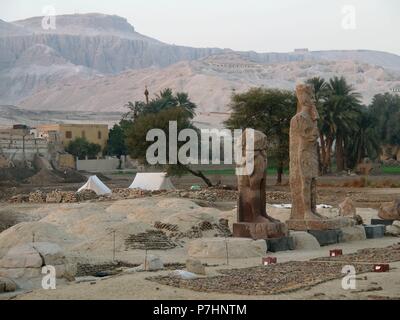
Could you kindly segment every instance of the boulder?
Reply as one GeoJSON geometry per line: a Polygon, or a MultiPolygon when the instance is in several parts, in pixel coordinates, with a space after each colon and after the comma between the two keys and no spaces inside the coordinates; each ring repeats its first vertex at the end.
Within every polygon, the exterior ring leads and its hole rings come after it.
{"type": "Polygon", "coordinates": [[[354,217],[356,214],[356,208],[351,198],[347,196],[343,202],[339,204],[339,215],[343,216],[354,217]]]}
{"type": "Polygon", "coordinates": [[[188,245],[188,253],[190,257],[201,258],[215,258],[226,259],[228,253],[229,258],[247,258],[264,256],[267,251],[267,244],[265,240],[254,240],[246,238],[200,238],[191,241],[188,245]]]}
{"type": "Polygon", "coordinates": [[[379,218],[383,219],[384,220],[400,220],[400,199],[397,199],[392,202],[386,205],[381,205],[380,209],[378,213],[379,218]]]}
{"type": "Polygon", "coordinates": [[[355,226],[351,227],[346,227],[341,229],[341,230],[343,234],[343,239],[342,237],[343,242],[355,241],[366,240],[366,234],[364,226],[355,226]]]}
{"type": "Polygon", "coordinates": [[[0,277],[0,293],[13,292],[17,290],[17,286],[15,282],[10,279],[2,277],[0,277]]]}
{"type": "Polygon", "coordinates": [[[312,235],[307,232],[303,231],[291,231],[290,234],[294,241],[294,244],[295,250],[315,250],[320,248],[320,245],[317,239],[312,235]]]}
{"type": "Polygon", "coordinates": [[[76,273],[76,265],[67,263],[66,258],[61,248],[57,244],[44,242],[37,242],[35,243],[28,243],[11,248],[7,253],[0,261],[0,276],[2,276],[13,279],[30,279],[40,277],[42,276],[41,271],[43,266],[48,265],[55,266],[57,278],[63,278],[72,279],[74,274],[76,273]]]}
{"type": "Polygon", "coordinates": [[[394,236],[400,236],[400,226],[394,225],[388,225],[390,226],[386,226],[386,228],[385,235],[394,236]]]}
{"type": "Polygon", "coordinates": [[[5,256],[0,261],[0,268],[40,268],[44,263],[38,251],[30,244],[24,244],[11,248],[5,256]]]}
{"type": "Polygon", "coordinates": [[[186,270],[189,272],[200,275],[205,275],[206,273],[204,265],[202,264],[200,260],[192,259],[188,259],[186,262],[186,270]]]}

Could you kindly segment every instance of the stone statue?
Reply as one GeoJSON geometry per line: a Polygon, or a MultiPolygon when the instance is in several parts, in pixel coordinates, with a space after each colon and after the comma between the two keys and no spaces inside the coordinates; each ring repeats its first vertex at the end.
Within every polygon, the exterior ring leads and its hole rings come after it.
{"type": "Polygon", "coordinates": [[[311,86],[305,85],[297,85],[296,90],[299,105],[298,112],[292,119],[290,125],[290,184],[292,196],[292,210],[291,219],[301,219],[312,220],[321,218],[316,211],[316,179],[318,175],[318,157],[317,140],[319,135],[317,121],[319,116],[312,98],[313,91],[311,86]]]}
{"type": "Polygon", "coordinates": [[[267,158],[267,138],[262,132],[254,130],[254,145],[246,140],[246,130],[242,135],[241,143],[242,158],[242,162],[236,165],[247,174],[242,175],[238,175],[238,191],[239,195],[238,199],[237,216],[238,223],[234,224],[233,230],[234,236],[241,237],[250,237],[254,239],[262,239],[282,237],[287,235],[287,229],[285,225],[277,220],[269,216],[266,211],[266,180],[267,158]],[[250,166],[251,172],[247,171],[248,160],[246,156],[247,152],[254,153],[254,156],[249,160],[254,162],[250,166]]]}
{"type": "Polygon", "coordinates": [[[292,119],[290,125],[290,185],[292,197],[292,207],[290,220],[287,222],[289,229],[296,230],[315,230],[334,229],[337,227],[346,226],[351,223],[350,219],[343,218],[339,219],[329,219],[317,213],[317,209],[316,196],[317,198],[316,185],[319,165],[318,160],[318,142],[319,132],[317,123],[319,116],[313,98],[313,90],[312,86],[304,84],[300,84],[296,86],[296,93],[298,100],[298,108],[297,113],[292,119]]]}

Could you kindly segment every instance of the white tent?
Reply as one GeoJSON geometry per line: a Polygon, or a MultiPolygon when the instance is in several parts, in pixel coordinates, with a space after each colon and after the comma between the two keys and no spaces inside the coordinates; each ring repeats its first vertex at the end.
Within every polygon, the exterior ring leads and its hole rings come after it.
{"type": "Polygon", "coordinates": [[[94,191],[97,195],[111,194],[113,192],[96,176],[90,176],[88,180],[78,191],[79,192],[83,191],[84,190],[90,190],[94,191]]]}
{"type": "Polygon", "coordinates": [[[135,178],[133,182],[129,188],[132,189],[139,189],[152,191],[161,190],[174,190],[175,188],[172,183],[170,179],[168,178],[166,173],[137,173],[135,178]]]}

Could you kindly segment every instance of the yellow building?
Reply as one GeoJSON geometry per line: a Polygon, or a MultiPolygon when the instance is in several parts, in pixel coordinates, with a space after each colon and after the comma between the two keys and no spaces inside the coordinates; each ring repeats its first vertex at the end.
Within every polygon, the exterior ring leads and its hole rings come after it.
{"type": "Polygon", "coordinates": [[[107,125],[99,124],[51,124],[49,125],[41,125],[37,127],[37,133],[39,137],[47,137],[56,142],[60,143],[65,147],[72,141],[78,138],[85,138],[89,142],[98,144],[104,149],[107,143],[109,130],[107,125]]]}

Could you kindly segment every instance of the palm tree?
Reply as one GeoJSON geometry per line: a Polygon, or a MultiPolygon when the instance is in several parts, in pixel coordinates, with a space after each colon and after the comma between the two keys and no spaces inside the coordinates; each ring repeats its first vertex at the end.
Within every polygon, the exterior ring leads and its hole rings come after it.
{"type": "Polygon", "coordinates": [[[177,106],[182,108],[186,111],[187,111],[191,119],[193,119],[196,115],[195,111],[196,107],[196,104],[191,101],[190,100],[188,94],[183,92],[179,92],[177,93],[176,94],[176,98],[177,106]]]}
{"type": "Polygon", "coordinates": [[[345,169],[345,160],[346,156],[345,151],[346,149],[344,143],[349,139],[345,139],[346,136],[351,136],[358,131],[358,127],[359,119],[361,115],[360,94],[354,91],[353,87],[347,83],[344,77],[335,77],[330,79],[328,85],[328,95],[325,104],[324,123],[325,129],[328,135],[327,150],[330,149],[335,140],[335,147],[337,171],[340,172],[345,169]]]}
{"type": "Polygon", "coordinates": [[[358,130],[352,137],[348,137],[345,139],[347,142],[348,161],[347,165],[350,167],[353,167],[362,161],[365,156],[374,160],[379,156],[381,150],[381,146],[378,132],[375,129],[379,120],[377,118],[370,109],[364,109],[360,116],[358,126],[358,130]]]}
{"type": "Polygon", "coordinates": [[[146,109],[145,113],[156,113],[169,108],[176,107],[183,108],[190,118],[193,119],[195,115],[196,104],[192,102],[189,98],[188,94],[183,92],[179,92],[174,95],[172,90],[169,88],[163,90],[158,94],[156,94],[155,99],[151,100],[148,107],[146,109]]]}
{"type": "Polygon", "coordinates": [[[328,154],[330,155],[330,150],[329,153],[327,149],[326,136],[327,131],[326,128],[325,123],[322,119],[326,118],[325,115],[325,102],[327,98],[328,92],[328,85],[324,79],[319,77],[314,77],[306,81],[306,82],[312,86],[314,90],[314,98],[315,102],[320,118],[318,122],[319,132],[319,138],[320,142],[319,146],[320,152],[319,151],[320,174],[326,174],[328,170],[327,164],[328,164],[327,158],[328,154]]]}

